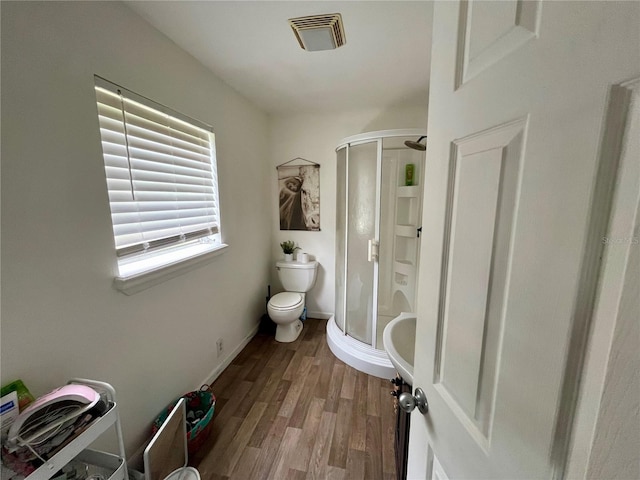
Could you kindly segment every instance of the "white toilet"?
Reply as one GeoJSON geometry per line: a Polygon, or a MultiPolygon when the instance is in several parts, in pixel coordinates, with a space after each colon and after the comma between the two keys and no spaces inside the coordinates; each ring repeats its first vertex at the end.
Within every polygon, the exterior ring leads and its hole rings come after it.
{"type": "Polygon", "coordinates": [[[315,285],[318,264],[315,260],[305,263],[280,261],[276,263],[279,278],[286,291],[275,295],[269,300],[267,307],[268,315],[277,325],[275,337],[276,341],[287,343],[295,341],[301,332],[303,327],[302,323],[299,319],[303,312],[305,304],[305,294],[315,285]]]}

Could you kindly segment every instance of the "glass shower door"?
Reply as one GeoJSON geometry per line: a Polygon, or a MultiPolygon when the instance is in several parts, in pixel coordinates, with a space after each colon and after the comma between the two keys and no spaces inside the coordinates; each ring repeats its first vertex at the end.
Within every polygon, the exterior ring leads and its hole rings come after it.
{"type": "Polygon", "coordinates": [[[347,154],[348,147],[344,147],[337,152],[336,215],[336,298],[335,321],[340,330],[345,331],[345,301],[346,247],[346,176],[347,154]]]}
{"type": "Polygon", "coordinates": [[[347,222],[346,257],[348,261],[346,267],[345,322],[346,333],[354,338],[371,345],[375,323],[374,318],[377,308],[375,301],[375,286],[377,270],[375,262],[369,260],[368,256],[370,244],[376,237],[377,202],[378,140],[348,147],[346,200],[347,204],[347,222]]]}

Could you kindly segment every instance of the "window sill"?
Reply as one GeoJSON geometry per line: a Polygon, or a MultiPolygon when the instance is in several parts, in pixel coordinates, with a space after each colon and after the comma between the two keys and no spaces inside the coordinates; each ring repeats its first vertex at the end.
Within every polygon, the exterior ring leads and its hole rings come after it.
{"type": "Polygon", "coordinates": [[[114,287],[126,295],[133,295],[170,279],[188,272],[211,261],[216,257],[224,253],[229,246],[226,244],[219,244],[214,246],[208,245],[195,249],[185,249],[180,258],[170,262],[167,262],[160,266],[146,267],[142,265],[134,264],[138,268],[128,268],[132,273],[115,277],[114,282],[114,287]]]}

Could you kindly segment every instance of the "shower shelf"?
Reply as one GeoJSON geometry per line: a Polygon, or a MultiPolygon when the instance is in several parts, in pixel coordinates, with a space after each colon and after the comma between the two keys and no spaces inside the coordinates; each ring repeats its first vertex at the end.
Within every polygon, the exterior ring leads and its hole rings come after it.
{"type": "Polygon", "coordinates": [[[394,269],[396,272],[408,275],[413,273],[415,268],[412,262],[411,262],[404,260],[396,260],[396,264],[394,269]]]}
{"type": "Polygon", "coordinates": [[[396,286],[400,286],[403,287],[408,285],[408,276],[397,272],[395,274],[395,282],[396,286]]]}
{"type": "Polygon", "coordinates": [[[396,204],[396,219],[395,224],[402,226],[416,226],[418,219],[418,212],[417,197],[398,197],[396,204]]]}
{"type": "Polygon", "coordinates": [[[396,193],[397,197],[405,197],[418,198],[420,194],[420,186],[416,185],[412,186],[398,186],[396,193]]]}
{"type": "Polygon", "coordinates": [[[405,237],[409,237],[413,238],[417,235],[416,231],[416,227],[414,226],[396,225],[395,228],[395,234],[399,236],[405,237]]]}

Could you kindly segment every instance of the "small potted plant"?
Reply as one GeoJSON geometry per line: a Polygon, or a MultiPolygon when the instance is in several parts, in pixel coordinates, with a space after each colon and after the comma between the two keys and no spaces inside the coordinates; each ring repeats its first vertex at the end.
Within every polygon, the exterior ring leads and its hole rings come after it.
{"type": "Polygon", "coordinates": [[[285,260],[289,262],[293,260],[293,255],[295,251],[296,250],[301,248],[296,246],[294,241],[288,240],[281,243],[280,244],[281,247],[283,251],[285,260]]]}

